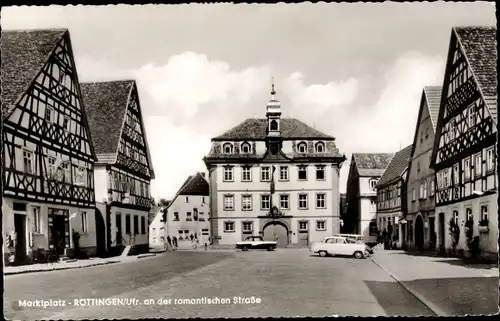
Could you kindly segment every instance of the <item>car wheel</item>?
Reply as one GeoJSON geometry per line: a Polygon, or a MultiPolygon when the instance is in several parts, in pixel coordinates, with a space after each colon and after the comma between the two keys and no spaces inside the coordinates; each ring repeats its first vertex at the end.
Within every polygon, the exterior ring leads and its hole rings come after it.
{"type": "Polygon", "coordinates": [[[362,252],[358,251],[357,250],[354,254],[354,256],[356,259],[360,259],[364,258],[364,256],[362,252]]]}
{"type": "Polygon", "coordinates": [[[327,252],[325,251],[319,251],[319,256],[322,257],[326,257],[327,256],[327,252]]]}
{"type": "Polygon", "coordinates": [[[269,251],[272,251],[276,249],[274,248],[276,247],[270,246],[266,249],[269,251]]]}
{"type": "Polygon", "coordinates": [[[248,247],[247,246],[243,246],[245,247],[242,247],[242,251],[248,251],[248,247]]]}

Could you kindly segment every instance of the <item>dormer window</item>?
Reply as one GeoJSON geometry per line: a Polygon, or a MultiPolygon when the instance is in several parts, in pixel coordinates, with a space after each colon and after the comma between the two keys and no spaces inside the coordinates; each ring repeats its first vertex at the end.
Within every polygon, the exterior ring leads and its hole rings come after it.
{"type": "Polygon", "coordinates": [[[375,179],[370,179],[369,183],[370,189],[375,190],[377,182],[377,180],[375,179]]]}
{"type": "Polygon", "coordinates": [[[229,154],[233,153],[233,145],[230,143],[225,143],[223,146],[223,153],[225,154],[229,154]]]}
{"type": "Polygon", "coordinates": [[[243,142],[241,145],[241,153],[248,154],[251,152],[251,147],[249,143],[247,142],[243,142]]]}
{"type": "Polygon", "coordinates": [[[306,153],[307,151],[307,146],[305,142],[301,142],[297,145],[297,149],[299,153],[306,153]]]}
{"type": "Polygon", "coordinates": [[[316,153],[324,153],[325,151],[325,146],[323,142],[318,142],[315,147],[316,153]]]}

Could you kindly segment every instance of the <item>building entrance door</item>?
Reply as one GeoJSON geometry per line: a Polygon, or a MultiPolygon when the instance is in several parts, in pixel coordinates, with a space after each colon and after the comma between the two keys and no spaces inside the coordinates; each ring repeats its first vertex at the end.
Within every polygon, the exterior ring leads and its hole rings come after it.
{"type": "Polygon", "coordinates": [[[122,225],[121,214],[116,214],[116,234],[115,236],[116,240],[116,244],[117,246],[121,246],[122,244],[122,225]]]}
{"type": "Polygon", "coordinates": [[[439,247],[442,249],[444,249],[445,245],[445,224],[444,213],[439,213],[439,247]]]}
{"type": "Polygon", "coordinates": [[[424,242],[424,226],[422,216],[418,215],[417,216],[415,222],[415,246],[417,250],[423,250],[424,242]]]}
{"type": "Polygon", "coordinates": [[[434,249],[436,244],[436,240],[435,221],[435,217],[429,217],[429,229],[430,233],[429,248],[434,249]]]}
{"type": "Polygon", "coordinates": [[[57,255],[64,255],[64,251],[66,246],[65,239],[65,216],[61,215],[54,215],[53,218],[52,228],[53,244],[55,248],[57,255]]]}
{"type": "Polygon", "coordinates": [[[21,263],[26,259],[27,253],[26,244],[27,246],[26,239],[26,215],[20,214],[14,214],[14,225],[16,235],[15,252],[15,259],[16,263],[21,263]]]}
{"type": "Polygon", "coordinates": [[[279,223],[273,222],[266,226],[263,231],[263,239],[267,241],[274,241],[278,243],[277,246],[283,248],[283,247],[287,247],[289,243],[288,236],[288,229],[283,225],[279,223]]]}

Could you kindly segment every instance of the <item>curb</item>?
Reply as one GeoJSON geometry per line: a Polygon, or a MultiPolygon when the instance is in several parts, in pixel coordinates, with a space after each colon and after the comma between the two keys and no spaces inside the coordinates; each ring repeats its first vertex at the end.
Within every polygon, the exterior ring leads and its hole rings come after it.
{"type": "Polygon", "coordinates": [[[407,285],[396,276],[388,270],[376,260],[371,256],[370,255],[370,259],[380,268],[385,272],[406,290],[414,296],[420,301],[435,314],[440,317],[445,316],[449,316],[449,315],[427,299],[419,293],[411,288],[411,287],[407,285]]]}
{"type": "Polygon", "coordinates": [[[153,257],[156,256],[156,253],[149,253],[145,254],[142,254],[137,256],[137,259],[149,257],[153,257]]]}
{"type": "Polygon", "coordinates": [[[112,264],[122,262],[117,260],[118,261],[111,261],[80,266],[75,266],[56,268],[56,267],[48,269],[38,270],[24,270],[20,271],[6,272],[4,270],[4,275],[10,275],[25,274],[29,273],[46,272],[64,270],[74,269],[91,267],[96,266],[98,266],[112,264]]]}

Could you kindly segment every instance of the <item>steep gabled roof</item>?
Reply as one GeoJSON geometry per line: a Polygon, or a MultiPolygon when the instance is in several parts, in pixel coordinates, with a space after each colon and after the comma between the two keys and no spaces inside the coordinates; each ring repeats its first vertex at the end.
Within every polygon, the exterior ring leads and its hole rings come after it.
{"type": "Polygon", "coordinates": [[[0,71],[1,77],[1,97],[2,119],[6,119],[10,114],[19,100],[29,87],[48,60],[56,46],[63,38],[68,31],[67,29],[44,29],[42,30],[22,30],[2,31],[0,40],[1,46],[1,67],[0,71]]]}
{"type": "Polygon", "coordinates": [[[202,175],[201,173],[198,173],[190,177],[190,179],[183,185],[178,194],[179,195],[192,195],[209,196],[209,185],[207,181],[202,175]]]}
{"type": "Polygon", "coordinates": [[[496,27],[455,27],[453,29],[461,46],[467,60],[487,106],[495,123],[497,120],[497,74],[496,61],[497,63],[496,27]]]}
{"type": "Polygon", "coordinates": [[[377,184],[377,189],[383,185],[391,182],[400,177],[408,167],[410,163],[411,157],[412,145],[409,145],[395,154],[387,168],[381,178],[377,184]]]}
{"type": "Polygon", "coordinates": [[[82,83],[80,86],[86,109],[88,121],[94,146],[97,154],[105,154],[116,153],[121,135],[127,109],[127,104],[130,92],[134,83],[133,79],[124,81],[99,82],[91,83],[82,83]]]}
{"type": "MultiPolygon", "coordinates": [[[[496,42],[496,27],[453,27],[451,33],[445,73],[445,77],[448,77],[452,67],[452,61],[456,43],[457,41],[471,70],[479,91],[485,103],[485,106],[491,115],[493,121],[493,125],[496,126],[497,120],[497,73],[496,65],[497,61],[496,42]]],[[[445,102],[442,98],[440,106],[430,166],[434,167],[439,146],[442,127],[442,121],[445,109],[445,102]]],[[[447,97],[447,88],[443,86],[442,97],[447,97]]]]}
{"type": "Polygon", "coordinates": [[[359,176],[363,177],[372,176],[382,176],[385,170],[389,164],[394,154],[390,153],[352,153],[352,159],[354,160],[359,176]]]}
{"type": "MultiPolygon", "coordinates": [[[[266,137],[267,119],[263,119],[251,118],[252,119],[247,119],[235,127],[216,137],[212,138],[212,141],[229,140],[264,140],[266,137]]],[[[335,138],[329,135],[325,134],[294,118],[281,118],[281,137],[284,139],[315,139],[334,140],[335,138]]]]}
{"type": "MultiPolygon", "coordinates": [[[[425,99],[432,124],[434,132],[435,132],[437,124],[439,113],[440,105],[442,90],[442,86],[425,86],[423,90],[422,99],[425,99]]],[[[419,113],[419,119],[420,117],[420,111],[419,113]]],[[[423,106],[420,107],[423,108],[423,106]]]]}

